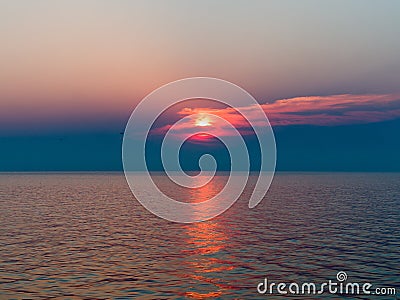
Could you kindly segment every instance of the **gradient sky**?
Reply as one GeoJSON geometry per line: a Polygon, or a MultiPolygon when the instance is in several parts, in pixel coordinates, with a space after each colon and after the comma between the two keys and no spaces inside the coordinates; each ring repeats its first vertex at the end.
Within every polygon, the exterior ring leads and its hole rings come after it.
{"type": "MultiPolygon", "coordinates": [[[[400,127],[400,1],[395,1],[246,1],[3,1],[0,6],[0,171],[43,170],[121,170],[121,133],[134,107],[144,96],[163,84],[186,77],[207,76],[228,80],[246,89],[262,104],[274,127],[278,150],[278,170],[372,171],[400,171],[400,145],[398,134],[400,127]]],[[[174,116],[167,117],[162,126],[168,126],[179,115],[188,115],[188,108],[182,107],[174,116]]],[[[211,108],[218,115],[233,118],[229,108],[211,108]]],[[[203,151],[202,145],[188,146],[188,153],[203,151]]],[[[188,168],[196,168],[191,162],[186,161],[188,168]]],[[[208,105],[196,110],[210,109],[208,105]]]]}

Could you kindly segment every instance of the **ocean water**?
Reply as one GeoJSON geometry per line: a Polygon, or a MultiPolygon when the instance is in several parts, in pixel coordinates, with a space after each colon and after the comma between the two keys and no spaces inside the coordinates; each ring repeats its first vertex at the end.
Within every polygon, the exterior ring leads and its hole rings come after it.
{"type": "MultiPolygon", "coordinates": [[[[115,173],[39,174],[0,174],[0,299],[39,299],[48,298],[71,299],[207,299],[211,298],[234,299],[283,299],[289,296],[259,294],[256,286],[266,278],[271,282],[311,282],[320,283],[335,279],[339,270],[347,273],[347,281],[364,283],[369,281],[375,287],[395,287],[400,294],[400,173],[277,173],[267,196],[254,210],[247,207],[251,185],[226,213],[208,221],[192,224],[171,223],[155,216],[143,208],[131,193],[123,175],[115,173]]],[[[215,194],[225,184],[226,176],[217,176],[206,188],[183,192],[171,186],[165,176],[156,175],[156,180],[165,192],[173,196],[184,197],[186,201],[202,201],[215,194]]],[[[337,299],[341,297],[325,293],[317,298],[337,299]]],[[[375,296],[354,295],[349,298],[369,299],[375,296]]],[[[376,296],[376,299],[396,299],[396,296],[376,296]]],[[[297,296],[303,299],[314,299],[318,296],[297,296]]]]}

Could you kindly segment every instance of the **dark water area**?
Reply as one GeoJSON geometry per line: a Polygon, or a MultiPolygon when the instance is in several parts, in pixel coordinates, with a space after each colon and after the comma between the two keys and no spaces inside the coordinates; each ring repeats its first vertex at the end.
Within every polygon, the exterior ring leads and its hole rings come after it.
{"type": "MultiPolygon", "coordinates": [[[[143,208],[130,191],[123,175],[115,173],[73,174],[28,174],[0,174],[0,299],[42,299],[47,298],[70,299],[210,299],[282,299],[290,297],[257,293],[257,285],[266,278],[271,282],[313,282],[317,284],[335,279],[339,271],[347,272],[347,281],[372,284],[371,292],[377,287],[395,287],[400,294],[400,173],[277,173],[264,200],[254,209],[247,208],[251,189],[246,189],[239,200],[226,212],[212,220],[191,224],[174,223],[158,218],[143,208]]],[[[223,186],[226,176],[217,176],[206,188],[185,194],[185,201],[203,201],[214,194],[223,186]]],[[[159,174],[157,180],[169,194],[180,197],[182,192],[169,187],[167,180],[159,174]]],[[[326,294],[294,297],[304,299],[340,299],[343,295],[326,294]]],[[[396,299],[396,296],[352,295],[348,299],[396,299]]]]}

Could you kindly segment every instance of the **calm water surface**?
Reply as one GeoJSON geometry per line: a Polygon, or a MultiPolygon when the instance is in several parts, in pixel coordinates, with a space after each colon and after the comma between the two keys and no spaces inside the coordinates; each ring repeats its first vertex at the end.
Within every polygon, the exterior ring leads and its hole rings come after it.
{"type": "MultiPolygon", "coordinates": [[[[265,277],[274,282],[324,282],[335,279],[337,271],[346,271],[351,282],[372,282],[374,286],[393,287],[400,293],[400,174],[324,173],[282,173],[277,175],[265,199],[254,209],[247,208],[250,189],[246,190],[239,201],[224,214],[210,221],[193,224],[176,224],[161,219],[146,211],[133,197],[123,176],[119,174],[0,174],[0,299],[39,299],[48,298],[71,299],[167,299],[171,298],[284,299],[277,296],[258,295],[256,287],[265,277]]],[[[163,176],[157,176],[157,181],[163,190],[173,196],[184,197],[186,201],[202,201],[215,194],[224,184],[226,176],[219,176],[204,189],[183,192],[173,187],[163,176]]],[[[323,298],[339,299],[338,295],[323,294],[323,298]]],[[[396,299],[392,296],[375,299],[396,299]]]]}

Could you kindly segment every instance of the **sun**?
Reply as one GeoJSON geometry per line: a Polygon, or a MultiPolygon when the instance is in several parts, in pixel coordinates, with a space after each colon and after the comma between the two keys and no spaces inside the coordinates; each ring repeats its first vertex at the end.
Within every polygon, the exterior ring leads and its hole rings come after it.
{"type": "Polygon", "coordinates": [[[211,124],[211,122],[209,118],[205,116],[200,116],[202,117],[197,118],[195,122],[195,125],[198,126],[204,127],[206,126],[210,126],[211,124]]]}

